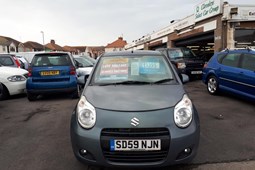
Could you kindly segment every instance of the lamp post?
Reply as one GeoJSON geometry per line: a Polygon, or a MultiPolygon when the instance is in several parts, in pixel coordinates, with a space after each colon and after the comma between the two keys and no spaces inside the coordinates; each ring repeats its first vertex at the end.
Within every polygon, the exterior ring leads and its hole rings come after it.
{"type": "Polygon", "coordinates": [[[43,40],[43,44],[44,50],[45,52],[45,50],[44,37],[44,33],[45,32],[41,31],[43,40]]]}

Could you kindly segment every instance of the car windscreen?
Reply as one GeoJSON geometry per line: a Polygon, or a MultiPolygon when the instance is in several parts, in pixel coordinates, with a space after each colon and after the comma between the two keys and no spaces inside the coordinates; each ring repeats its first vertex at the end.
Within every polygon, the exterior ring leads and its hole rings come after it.
{"type": "Polygon", "coordinates": [[[100,59],[94,74],[91,81],[92,84],[96,84],[119,83],[128,83],[132,84],[141,83],[153,83],[169,81],[173,80],[174,76],[170,68],[169,64],[163,56],[150,56],[145,55],[141,56],[123,56],[103,57],[100,59]]]}
{"type": "Polygon", "coordinates": [[[81,64],[82,64],[83,67],[93,67],[93,63],[86,59],[81,57],[76,58],[74,59],[81,64]]]}
{"type": "Polygon", "coordinates": [[[12,59],[8,56],[1,56],[0,59],[0,64],[4,65],[5,66],[10,66],[14,65],[14,63],[12,59]]]}
{"type": "Polygon", "coordinates": [[[180,49],[182,48],[178,49],[170,49],[168,50],[168,54],[171,59],[182,58],[192,58],[196,57],[192,50],[191,50],[187,48],[180,49]]]}
{"type": "Polygon", "coordinates": [[[88,60],[94,64],[96,63],[96,60],[88,56],[80,56],[88,60]]]}
{"type": "Polygon", "coordinates": [[[72,65],[72,63],[68,54],[38,54],[40,55],[35,55],[32,61],[32,66],[68,66],[72,65]]]}
{"type": "Polygon", "coordinates": [[[191,49],[187,48],[182,48],[182,50],[185,58],[186,57],[193,58],[197,56],[195,54],[191,49]]]}

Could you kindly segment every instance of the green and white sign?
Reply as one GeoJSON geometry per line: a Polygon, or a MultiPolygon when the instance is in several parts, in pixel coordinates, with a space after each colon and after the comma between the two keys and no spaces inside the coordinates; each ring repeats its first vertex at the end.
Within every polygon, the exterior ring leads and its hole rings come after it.
{"type": "Polygon", "coordinates": [[[222,11],[222,0],[208,0],[204,1],[195,7],[195,22],[197,22],[208,18],[216,15],[221,13],[222,11]]]}

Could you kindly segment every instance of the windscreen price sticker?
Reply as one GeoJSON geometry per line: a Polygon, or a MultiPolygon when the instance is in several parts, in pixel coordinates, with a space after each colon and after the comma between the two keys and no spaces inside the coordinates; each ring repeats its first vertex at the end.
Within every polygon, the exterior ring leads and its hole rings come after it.
{"type": "Polygon", "coordinates": [[[150,151],[161,150],[161,140],[159,139],[152,139],[148,140],[110,140],[110,150],[113,151],[150,151]]]}
{"type": "Polygon", "coordinates": [[[101,75],[128,75],[128,60],[126,59],[116,59],[118,60],[110,59],[112,60],[108,60],[104,61],[104,62],[101,69],[100,74],[101,75]]]}

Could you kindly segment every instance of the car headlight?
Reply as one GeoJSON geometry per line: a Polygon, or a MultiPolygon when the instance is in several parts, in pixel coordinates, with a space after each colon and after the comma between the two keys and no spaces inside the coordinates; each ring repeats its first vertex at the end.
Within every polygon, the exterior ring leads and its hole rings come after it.
{"type": "Polygon", "coordinates": [[[22,81],[26,81],[26,78],[24,76],[20,75],[15,75],[13,76],[7,78],[7,79],[12,82],[22,81]]]}
{"type": "Polygon", "coordinates": [[[77,110],[78,120],[79,123],[83,128],[88,129],[92,128],[95,124],[96,120],[96,112],[94,107],[88,102],[84,96],[82,96],[79,101],[77,106],[77,110]]]}
{"type": "Polygon", "coordinates": [[[178,127],[183,128],[187,127],[191,123],[193,115],[192,111],[193,109],[191,100],[190,100],[186,94],[185,94],[180,102],[175,106],[174,111],[174,119],[175,123],[178,127]]]}
{"type": "Polygon", "coordinates": [[[177,67],[178,69],[182,69],[186,68],[186,64],[184,63],[177,63],[177,67]]]}

